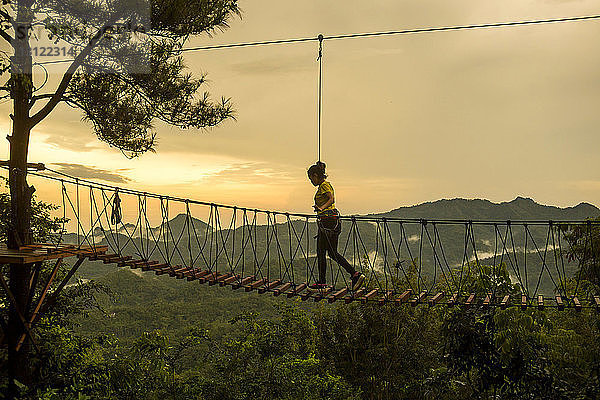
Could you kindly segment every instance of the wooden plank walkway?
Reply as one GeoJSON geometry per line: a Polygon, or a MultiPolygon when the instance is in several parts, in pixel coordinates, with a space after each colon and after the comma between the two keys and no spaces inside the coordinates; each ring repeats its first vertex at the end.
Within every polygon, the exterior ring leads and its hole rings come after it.
{"type": "MultiPolygon", "coordinates": [[[[106,264],[115,264],[119,267],[139,268],[144,271],[152,271],[159,275],[167,274],[180,279],[193,280],[211,285],[231,286],[233,290],[243,287],[247,292],[255,290],[262,294],[267,292],[277,296],[284,294],[289,298],[298,296],[303,301],[313,298],[316,302],[325,299],[330,303],[342,300],[346,303],[357,301],[361,303],[373,302],[382,305],[387,303],[416,305],[421,304],[453,306],[459,304],[459,293],[454,293],[447,301],[443,301],[444,292],[440,292],[428,299],[428,291],[422,291],[411,300],[412,290],[408,289],[397,297],[398,293],[365,287],[353,292],[348,288],[335,288],[329,287],[324,291],[314,293],[306,290],[309,285],[305,282],[297,284],[276,279],[270,280],[253,276],[242,276],[229,271],[215,271],[169,264],[151,260],[141,260],[117,254],[107,254],[108,246],[97,246],[65,244],[59,245],[48,243],[27,245],[15,250],[7,248],[5,244],[0,244],[0,263],[6,264],[13,263],[17,264],[36,263],[76,256],[80,260],[85,259],[101,261],[106,264]]],[[[505,294],[500,303],[496,302],[491,293],[487,293],[481,305],[485,307],[498,306],[503,309],[509,306],[510,296],[505,294]]],[[[543,309],[547,306],[542,295],[537,295],[537,303],[529,302],[526,296],[522,295],[521,303],[512,303],[522,308],[533,307],[543,309]]],[[[477,305],[476,293],[470,293],[463,306],[468,307],[477,305]]],[[[584,304],[576,297],[572,297],[572,307],[580,311],[584,304]]],[[[561,296],[556,295],[556,303],[559,310],[566,308],[561,296]]],[[[596,295],[591,306],[600,309],[600,297],[596,295]]]]}
{"type": "Polygon", "coordinates": [[[68,257],[77,256],[81,258],[104,253],[107,251],[107,246],[96,246],[93,248],[87,245],[81,246],[66,244],[59,245],[51,244],[33,244],[28,246],[24,246],[18,249],[8,249],[5,244],[0,244],[0,263],[5,264],[21,264],[32,263],[68,257]]]}

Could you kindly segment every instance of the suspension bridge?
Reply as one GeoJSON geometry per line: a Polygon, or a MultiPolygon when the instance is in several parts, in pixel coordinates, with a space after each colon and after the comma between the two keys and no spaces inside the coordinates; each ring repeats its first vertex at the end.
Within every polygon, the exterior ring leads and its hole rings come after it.
{"type": "MultiPolygon", "coordinates": [[[[600,228],[600,220],[547,221],[430,219],[409,219],[366,216],[341,216],[343,227],[338,250],[366,279],[362,287],[353,290],[348,276],[332,261],[328,267],[327,288],[316,292],[308,289],[318,274],[316,247],[317,220],[315,215],[265,210],[218,204],[138,191],[86,180],[49,170],[28,173],[31,179],[50,181],[63,198],[59,209],[62,228],[49,242],[24,246],[17,250],[0,249],[0,263],[35,263],[34,280],[44,261],[55,261],[46,289],[47,293],[64,258],[78,258],[51,296],[57,296],[84,262],[101,262],[210,285],[306,300],[349,303],[354,302],[416,306],[421,304],[431,306],[548,308],[565,309],[600,308],[600,293],[591,292],[581,283],[600,228]],[[580,232],[576,241],[572,236],[573,228],[580,232]]],[[[43,312],[43,295],[29,321],[32,326],[43,312]]]]}
{"type": "MultiPolygon", "coordinates": [[[[588,280],[591,272],[599,277],[595,246],[599,239],[600,220],[493,220],[398,218],[371,216],[342,216],[342,232],[339,238],[339,251],[366,279],[361,287],[353,288],[349,278],[335,263],[328,266],[327,288],[316,291],[308,290],[318,275],[316,250],[317,216],[220,204],[146,192],[90,181],[51,170],[38,163],[33,166],[37,171],[26,173],[32,179],[52,183],[62,199],[59,209],[62,228],[45,242],[24,245],[14,250],[0,244],[0,264],[13,266],[21,264],[33,265],[25,314],[19,307],[4,276],[0,272],[0,282],[24,329],[14,350],[18,352],[28,336],[35,345],[31,330],[52,305],[83,264],[101,262],[199,283],[303,300],[350,303],[355,302],[393,305],[506,308],[600,309],[600,293],[588,280]],[[76,258],[59,284],[55,282],[63,259],[76,258]],[[35,293],[45,262],[53,262],[40,294],[35,293]]],[[[179,52],[234,48],[318,41],[318,80],[317,159],[321,159],[321,111],[323,71],[323,41],[331,40],[597,20],[600,15],[578,17],[326,36],[188,48],[179,52]]],[[[36,65],[63,63],[72,60],[57,60],[36,65]]],[[[0,162],[0,167],[8,170],[10,162],[0,162]]],[[[26,174],[13,168],[11,173],[26,174]]]]}

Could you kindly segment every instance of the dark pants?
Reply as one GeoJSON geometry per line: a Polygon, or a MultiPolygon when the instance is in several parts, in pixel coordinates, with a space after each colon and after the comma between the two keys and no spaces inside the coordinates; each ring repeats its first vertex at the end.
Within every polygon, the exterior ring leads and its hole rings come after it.
{"type": "Polygon", "coordinates": [[[356,272],[354,268],[337,250],[339,233],[341,233],[341,222],[338,216],[320,216],[318,220],[317,252],[317,256],[319,272],[319,278],[318,283],[326,283],[326,272],[327,268],[326,253],[328,253],[330,258],[337,262],[341,266],[349,273],[352,275],[356,272]]]}

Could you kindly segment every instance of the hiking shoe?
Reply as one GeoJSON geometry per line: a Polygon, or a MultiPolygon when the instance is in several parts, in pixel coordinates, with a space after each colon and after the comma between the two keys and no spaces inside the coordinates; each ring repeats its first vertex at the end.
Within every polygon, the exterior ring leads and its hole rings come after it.
{"type": "Polygon", "coordinates": [[[362,285],[365,279],[365,275],[360,272],[355,272],[352,276],[351,281],[352,279],[352,290],[355,291],[362,285]]]}
{"type": "Polygon", "coordinates": [[[315,292],[319,291],[323,291],[327,289],[328,287],[328,285],[324,283],[315,283],[308,286],[308,291],[315,292]]]}

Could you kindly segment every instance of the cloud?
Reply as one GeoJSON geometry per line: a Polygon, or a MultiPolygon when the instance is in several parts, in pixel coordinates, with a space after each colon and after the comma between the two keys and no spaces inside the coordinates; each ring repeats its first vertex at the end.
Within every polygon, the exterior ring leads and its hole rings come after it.
{"type": "MultiPolygon", "coordinates": [[[[80,178],[89,179],[98,179],[109,182],[123,184],[129,182],[130,179],[120,174],[120,173],[83,165],[79,164],[63,163],[55,163],[51,165],[58,166],[58,171],[62,173],[80,178]]],[[[116,171],[125,171],[128,169],[120,169],[116,171]]]]}
{"type": "Polygon", "coordinates": [[[44,132],[45,137],[43,139],[45,143],[56,146],[58,148],[78,152],[87,152],[93,149],[100,148],[100,143],[94,134],[78,132],[65,133],[65,130],[49,131],[44,132]]]}
{"type": "Polygon", "coordinates": [[[282,182],[292,183],[298,181],[291,177],[287,171],[280,170],[269,167],[267,163],[257,162],[248,162],[246,163],[237,163],[204,178],[204,183],[217,184],[272,184],[273,182],[284,183],[282,182]]]}

